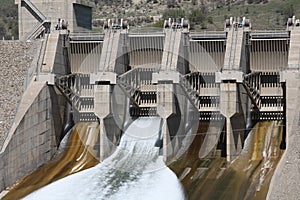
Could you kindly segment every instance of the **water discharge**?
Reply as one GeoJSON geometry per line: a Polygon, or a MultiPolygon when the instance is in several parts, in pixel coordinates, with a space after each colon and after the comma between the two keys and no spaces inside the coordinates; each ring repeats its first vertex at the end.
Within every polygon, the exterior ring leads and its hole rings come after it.
{"type": "MultiPolygon", "coordinates": [[[[58,194],[62,192],[63,199],[71,198],[97,199],[177,199],[184,198],[177,180],[173,173],[166,167],[153,144],[160,126],[160,119],[154,118],[149,120],[145,119],[138,119],[127,129],[115,153],[101,164],[89,170],[78,173],[79,171],[95,166],[100,162],[96,158],[98,151],[99,123],[79,123],[75,125],[67,145],[63,153],[20,180],[10,188],[8,193],[2,200],[12,200],[19,199],[50,183],[73,173],[77,173],[72,179],[66,178],[63,182],[59,181],[40,190],[27,197],[34,199],[59,199],[58,194]],[[68,195],[63,193],[71,189],[68,195]],[[85,198],[81,194],[90,195],[85,198]],[[98,196],[93,196],[94,191],[98,196]],[[38,197],[34,195],[42,195],[38,197]]],[[[207,145],[215,145],[209,140],[214,140],[213,136],[206,138],[210,133],[222,131],[219,123],[215,124],[200,122],[197,133],[187,151],[178,159],[171,162],[169,166],[178,176],[185,190],[186,198],[190,200],[211,199],[265,199],[273,173],[283,151],[279,148],[283,130],[282,122],[257,122],[247,138],[242,152],[230,166],[226,162],[226,158],[220,157],[222,154],[216,144],[212,151],[207,154],[210,149],[207,145]]]]}
{"type": "Polygon", "coordinates": [[[238,200],[257,200],[266,199],[270,181],[283,152],[280,148],[280,144],[282,136],[283,130],[282,122],[278,121],[266,121],[262,122],[258,122],[253,128],[245,141],[243,150],[238,157],[230,164],[226,162],[226,158],[220,156],[220,150],[216,149],[203,158],[199,158],[201,148],[204,144],[205,138],[208,133],[209,128],[209,124],[202,123],[199,127],[198,133],[192,143],[185,155],[170,165],[170,167],[177,175],[180,179],[189,200],[227,199],[238,200]]]}
{"type": "Polygon", "coordinates": [[[86,170],[57,181],[40,189],[24,198],[25,199],[57,199],[92,199],[115,200],[124,199],[129,200],[142,199],[147,200],[160,199],[181,200],[185,199],[180,183],[176,176],[165,164],[162,157],[159,154],[159,148],[155,147],[154,145],[161,129],[161,118],[140,118],[134,121],[126,130],[116,151],[108,158],[96,166],[86,170]]]}

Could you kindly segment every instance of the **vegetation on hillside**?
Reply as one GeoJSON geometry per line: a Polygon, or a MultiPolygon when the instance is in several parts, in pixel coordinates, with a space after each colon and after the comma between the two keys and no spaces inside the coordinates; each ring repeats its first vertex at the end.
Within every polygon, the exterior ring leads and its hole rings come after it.
{"type": "Polygon", "coordinates": [[[286,23],[288,18],[294,15],[298,18],[300,18],[300,15],[297,13],[300,13],[300,1],[296,0],[268,0],[270,1],[262,0],[247,0],[240,4],[236,4],[229,6],[215,9],[211,11],[208,15],[213,18],[213,22],[216,29],[223,28],[224,24],[224,19],[230,16],[242,17],[244,16],[251,19],[253,29],[286,29],[286,23]]]}
{"type": "Polygon", "coordinates": [[[161,26],[163,23],[163,19],[184,17],[189,19],[193,29],[219,30],[223,30],[225,19],[231,16],[238,17],[245,17],[250,18],[254,29],[285,29],[287,18],[295,15],[300,18],[296,13],[300,13],[300,0],[123,0],[125,1],[117,0],[94,0],[96,6],[94,10],[94,27],[100,27],[104,20],[108,18],[124,18],[128,20],[130,25],[139,26],[161,26]]]}
{"type": "MultiPolygon", "coordinates": [[[[144,26],[163,27],[163,19],[174,18],[179,18],[183,17],[189,19],[192,29],[201,30],[199,29],[210,30],[223,30],[225,19],[232,16],[237,17],[246,17],[251,19],[253,29],[285,29],[287,18],[295,15],[300,18],[300,0],[92,0],[95,4],[93,11],[93,27],[95,31],[101,30],[104,21],[108,19],[121,18],[128,20],[130,27],[137,27],[144,26]]],[[[14,3],[14,0],[0,0],[0,39],[5,38],[5,39],[18,38],[17,13],[17,7],[14,3]]]]}
{"type": "Polygon", "coordinates": [[[12,39],[13,36],[16,40],[18,37],[18,11],[17,7],[14,3],[14,0],[0,0],[0,39],[12,39]]]}

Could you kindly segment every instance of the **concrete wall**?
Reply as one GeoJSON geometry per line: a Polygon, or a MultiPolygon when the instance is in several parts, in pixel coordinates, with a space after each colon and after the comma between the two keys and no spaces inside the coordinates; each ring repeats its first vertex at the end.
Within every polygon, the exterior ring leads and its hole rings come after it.
{"type": "Polygon", "coordinates": [[[182,86],[178,84],[174,84],[174,93],[175,97],[174,98],[175,104],[173,114],[167,119],[168,127],[170,138],[170,143],[166,145],[168,145],[168,151],[169,149],[167,160],[168,162],[174,159],[177,159],[185,152],[192,142],[195,136],[196,130],[198,128],[199,118],[199,114],[198,110],[195,106],[191,99],[189,99],[187,94],[182,86]]]}
{"type": "MultiPolygon", "coordinates": [[[[62,34],[59,34],[59,36],[55,38],[58,40],[53,43],[51,43],[56,45],[55,56],[54,62],[52,66],[53,66],[52,73],[53,73],[57,74],[62,75],[66,74],[68,69],[67,68],[67,63],[66,59],[68,59],[67,54],[66,55],[67,50],[68,49],[64,48],[64,42],[66,35],[62,34]]],[[[53,60],[53,59],[54,58],[50,59],[53,60]]]]}
{"type": "Polygon", "coordinates": [[[163,35],[156,36],[146,35],[138,36],[140,35],[133,35],[133,34],[128,36],[128,44],[129,42],[128,48],[129,64],[131,67],[135,67],[140,65],[153,64],[153,63],[157,64],[161,64],[163,52],[165,36],[163,35]]]}
{"type": "Polygon", "coordinates": [[[33,82],[25,92],[21,101],[17,115],[11,130],[5,142],[0,155],[0,191],[11,185],[18,180],[51,159],[56,150],[58,143],[60,134],[62,130],[62,118],[60,112],[63,108],[59,105],[62,101],[57,96],[53,88],[48,86],[41,82],[33,82]]]}
{"type": "Polygon", "coordinates": [[[189,39],[188,34],[186,34],[182,33],[178,52],[177,59],[177,71],[178,71],[182,74],[186,74],[189,70],[188,51],[188,47],[189,39]]]}
{"type": "Polygon", "coordinates": [[[247,101],[247,96],[245,91],[242,85],[237,83],[221,83],[220,88],[220,112],[226,119],[226,131],[227,139],[226,143],[227,143],[226,149],[227,153],[227,161],[230,162],[239,155],[243,146],[244,140],[244,135],[246,126],[246,122],[248,110],[247,101]]]}
{"type": "Polygon", "coordinates": [[[92,73],[96,73],[100,60],[102,50],[103,42],[97,41],[86,43],[82,43],[81,41],[77,42],[75,41],[71,41],[73,42],[69,44],[69,49],[70,65],[72,73],[84,73],[88,74],[92,72],[92,73]]]}
{"type": "MultiPolygon", "coordinates": [[[[284,39],[282,40],[257,40],[251,41],[251,44],[249,48],[249,53],[250,69],[252,72],[257,71],[278,71],[286,69],[288,65],[289,45],[289,44],[288,40],[284,39]]],[[[298,50],[297,53],[298,55],[298,50]]]]}
{"type": "Polygon", "coordinates": [[[74,2],[73,7],[73,13],[74,11],[73,18],[73,31],[76,32],[84,31],[93,29],[92,28],[92,8],[84,5],[76,4],[74,2]]]}
{"type": "Polygon", "coordinates": [[[5,169],[4,169],[3,154],[0,154],[0,190],[1,192],[4,188],[5,189],[4,173],[5,169]]]}
{"type": "MultiPolygon", "coordinates": [[[[63,19],[68,22],[68,28],[71,32],[76,31],[87,31],[91,30],[92,16],[92,10],[91,8],[93,5],[92,1],[88,0],[50,0],[52,1],[46,0],[30,0],[34,5],[47,19],[51,21],[51,30],[53,30],[59,19],[63,19]]],[[[25,7],[21,7],[21,0],[15,0],[15,3],[19,6],[18,10],[19,14],[19,38],[22,38],[28,34],[38,23],[38,22],[28,11],[25,7]]]]}
{"type": "Polygon", "coordinates": [[[225,50],[226,46],[224,45],[225,41],[223,40],[218,41],[218,40],[214,41],[214,42],[202,40],[200,41],[195,40],[195,41],[190,40],[189,45],[189,57],[190,71],[195,72],[201,71],[202,72],[213,72],[218,71],[223,67],[224,63],[225,50]]]}

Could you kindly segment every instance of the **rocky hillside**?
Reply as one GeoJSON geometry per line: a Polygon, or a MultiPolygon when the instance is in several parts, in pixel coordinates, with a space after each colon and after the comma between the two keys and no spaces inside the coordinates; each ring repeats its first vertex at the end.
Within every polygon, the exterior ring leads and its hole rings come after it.
{"type": "Polygon", "coordinates": [[[184,17],[189,19],[193,29],[216,30],[223,30],[224,22],[225,18],[232,16],[241,17],[245,16],[251,19],[253,23],[253,28],[258,29],[281,29],[285,28],[287,18],[295,14],[300,13],[300,0],[123,0],[94,0],[96,6],[94,10],[94,19],[93,24],[95,29],[99,29],[102,25],[103,21],[108,18],[124,18],[128,20],[131,26],[151,26],[162,27],[163,19],[172,18],[184,17]]]}
{"type": "Polygon", "coordinates": [[[6,134],[11,126],[14,118],[17,107],[23,93],[24,89],[24,82],[26,77],[26,73],[36,53],[37,47],[38,45],[35,43],[24,42],[18,41],[0,41],[0,71],[1,69],[0,78],[0,147],[6,134]]]}
{"type": "MultiPolygon", "coordinates": [[[[172,18],[184,17],[189,19],[193,29],[200,30],[223,30],[224,22],[225,18],[232,16],[242,17],[245,16],[252,20],[253,29],[284,29],[287,18],[293,15],[300,18],[300,0],[89,0],[95,3],[95,7],[93,10],[93,27],[95,31],[101,30],[105,19],[123,18],[129,21],[131,27],[150,26],[159,27],[163,27],[163,19],[172,18]]],[[[17,15],[17,8],[14,4],[14,0],[0,0],[0,39],[5,39],[18,38],[17,15]]]]}

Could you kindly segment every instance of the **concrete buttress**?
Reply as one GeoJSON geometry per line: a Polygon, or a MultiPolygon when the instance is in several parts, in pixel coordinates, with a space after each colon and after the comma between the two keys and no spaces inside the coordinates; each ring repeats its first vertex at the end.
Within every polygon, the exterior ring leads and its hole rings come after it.
{"type": "Polygon", "coordinates": [[[167,122],[167,118],[174,112],[174,103],[173,94],[174,96],[173,89],[173,84],[158,84],[157,87],[157,114],[163,118],[162,132],[163,140],[163,153],[164,161],[166,162],[168,158],[168,155],[171,155],[172,150],[172,146],[170,144],[170,138],[168,126],[167,122]]]}
{"type": "Polygon", "coordinates": [[[106,156],[108,152],[108,141],[106,133],[106,131],[104,123],[104,118],[108,116],[111,112],[110,104],[111,92],[111,86],[109,85],[95,85],[94,88],[95,102],[94,107],[96,116],[100,119],[100,161],[103,161],[106,156]]]}

